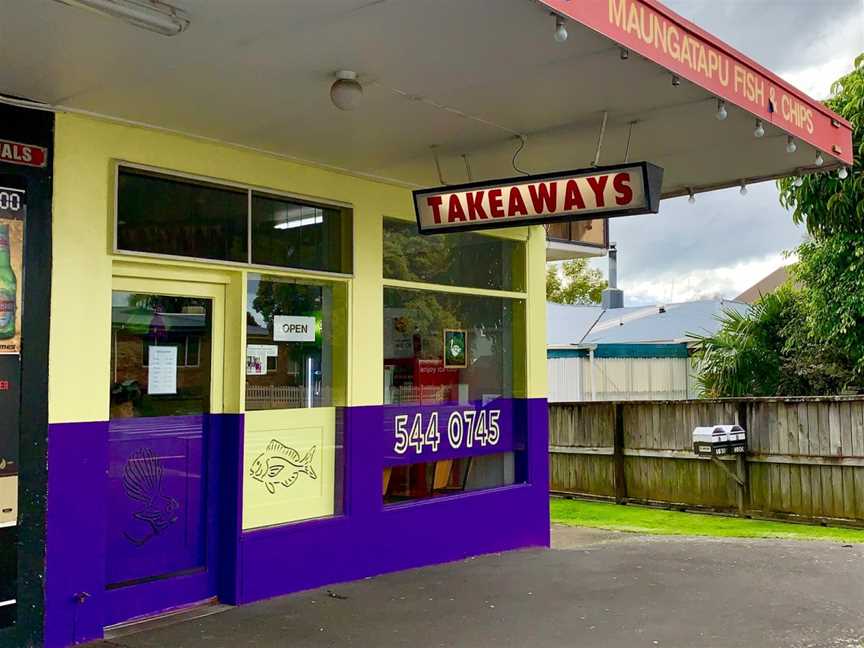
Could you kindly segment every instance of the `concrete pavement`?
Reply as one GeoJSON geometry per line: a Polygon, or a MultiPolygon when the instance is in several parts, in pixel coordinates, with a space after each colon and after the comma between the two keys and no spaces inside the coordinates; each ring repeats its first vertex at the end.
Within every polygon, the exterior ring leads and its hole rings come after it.
{"type": "Polygon", "coordinates": [[[652,647],[864,648],[864,545],[844,546],[840,543],[643,536],[555,526],[553,551],[531,550],[479,557],[456,563],[393,574],[283,597],[94,644],[103,648],[227,648],[285,646],[296,648],[431,648],[454,647],[539,648],[568,646],[615,648],[652,647]]]}

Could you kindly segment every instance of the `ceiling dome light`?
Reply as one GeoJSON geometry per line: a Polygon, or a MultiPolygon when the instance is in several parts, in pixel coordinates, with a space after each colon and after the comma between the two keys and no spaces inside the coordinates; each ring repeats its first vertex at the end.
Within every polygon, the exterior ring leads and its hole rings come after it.
{"type": "Polygon", "coordinates": [[[723,121],[728,117],[728,112],[726,106],[726,102],[723,100],[718,100],[718,106],[716,116],[719,121],[723,121]]]}
{"type": "Polygon", "coordinates": [[[756,138],[760,138],[764,136],[765,132],[762,121],[761,119],[756,119],[756,127],[754,131],[754,135],[756,138]]]}
{"type": "Polygon", "coordinates": [[[555,27],[554,38],[556,42],[561,43],[565,42],[568,38],[568,32],[566,28],[565,20],[563,17],[556,14],[552,14],[555,16],[555,27]]]}
{"type": "Polygon", "coordinates": [[[692,189],[689,189],[689,194],[688,203],[693,204],[695,204],[696,200],[694,192],[692,189]]]}
{"type": "Polygon", "coordinates": [[[788,135],[787,137],[786,152],[791,154],[796,152],[797,148],[794,136],[788,135]]]}
{"type": "Polygon", "coordinates": [[[330,97],[333,104],[339,109],[345,111],[349,111],[355,109],[359,103],[363,93],[362,85],[357,80],[357,73],[347,70],[341,70],[336,73],[336,80],[332,85],[330,91],[330,97]]]}
{"type": "Polygon", "coordinates": [[[742,196],[746,196],[748,192],[747,186],[745,180],[741,180],[740,185],[740,193],[742,196]]]}
{"type": "Polygon", "coordinates": [[[817,167],[821,167],[824,163],[824,159],[821,153],[822,152],[818,152],[816,157],[815,160],[815,164],[817,167]]]}
{"type": "Polygon", "coordinates": [[[838,178],[842,180],[845,180],[848,176],[848,171],[846,166],[840,168],[838,172],[838,178]]]}

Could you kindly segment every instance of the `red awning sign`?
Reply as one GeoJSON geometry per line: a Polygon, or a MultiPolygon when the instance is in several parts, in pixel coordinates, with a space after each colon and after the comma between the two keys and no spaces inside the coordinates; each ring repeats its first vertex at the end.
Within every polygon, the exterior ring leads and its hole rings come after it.
{"type": "Polygon", "coordinates": [[[848,164],[852,162],[852,133],[850,124],[758,64],[671,11],[657,0],[540,0],[558,13],[582,24],[712,93],[718,97],[736,105],[848,164]]]}
{"type": "Polygon", "coordinates": [[[595,218],[658,212],[663,169],[645,161],[631,164],[578,170],[566,172],[522,177],[413,191],[419,233],[426,234],[519,226],[560,221],[589,220],[595,218]]]}
{"type": "Polygon", "coordinates": [[[47,149],[42,147],[3,140],[0,140],[0,162],[37,167],[44,167],[47,163],[47,149]]]}

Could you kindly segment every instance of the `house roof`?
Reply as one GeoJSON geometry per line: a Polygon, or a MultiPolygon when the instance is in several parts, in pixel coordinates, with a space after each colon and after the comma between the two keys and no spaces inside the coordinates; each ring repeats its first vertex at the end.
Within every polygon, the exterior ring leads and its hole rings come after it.
{"type": "Polygon", "coordinates": [[[789,279],[788,266],[782,266],[771,273],[743,292],[734,299],[737,301],[752,304],[762,296],[771,293],[789,279]]]}
{"type": "Polygon", "coordinates": [[[727,300],[702,300],[657,306],[628,307],[616,309],[604,309],[599,306],[578,306],[547,303],[547,347],[560,347],[585,344],[665,344],[686,342],[691,336],[712,334],[719,329],[718,317],[727,309],[745,313],[749,308],[748,304],[727,300]]]}

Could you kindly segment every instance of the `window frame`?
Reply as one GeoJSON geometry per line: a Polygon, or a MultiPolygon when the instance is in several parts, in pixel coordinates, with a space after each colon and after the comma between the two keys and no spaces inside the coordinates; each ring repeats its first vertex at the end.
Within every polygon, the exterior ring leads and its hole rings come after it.
{"type": "MultiPolygon", "coordinates": [[[[331,405],[314,407],[248,409],[245,396],[248,384],[248,376],[244,374],[241,389],[243,393],[243,411],[247,413],[277,411],[288,412],[321,410],[329,408],[341,408],[349,406],[353,399],[351,344],[353,336],[351,325],[353,294],[353,283],[348,276],[318,277],[305,273],[295,272],[263,272],[251,268],[243,276],[244,299],[248,300],[249,278],[257,273],[259,280],[266,278],[304,285],[324,285],[334,289],[338,288],[344,290],[345,308],[348,315],[346,321],[344,342],[345,346],[344,370],[345,374],[342,385],[343,397],[340,402],[336,403],[333,384],[331,384],[331,405]]],[[[269,365],[264,375],[279,374],[280,366],[277,355],[274,359],[275,369],[271,371],[269,365]]],[[[287,372],[291,365],[289,359],[283,366],[282,370],[296,376],[299,372],[287,372]]],[[[244,351],[249,342],[244,325],[244,351]]]]}
{"type": "MultiPolygon", "coordinates": [[[[514,241],[524,246],[522,256],[523,263],[520,269],[523,275],[523,290],[501,289],[446,284],[390,278],[385,276],[382,267],[382,279],[384,287],[388,286],[424,290],[434,290],[445,292],[507,297],[527,300],[528,288],[527,282],[529,265],[527,247],[529,236],[522,232],[522,228],[515,227],[492,232],[483,230],[467,232],[468,233],[493,239],[514,241]]],[[[391,216],[384,214],[382,218],[382,245],[386,235],[384,231],[388,220],[417,225],[414,220],[391,216]]],[[[440,236],[446,233],[441,233],[427,236],[440,236]]],[[[448,233],[458,235],[458,231],[448,233]]]]}
{"type": "Polygon", "coordinates": [[[351,203],[256,185],[142,164],[124,160],[113,160],[113,199],[111,219],[112,238],[111,245],[111,254],[127,257],[150,258],[200,263],[210,265],[259,270],[273,273],[277,272],[300,273],[304,275],[345,279],[354,277],[356,270],[355,230],[354,205],[351,203]],[[169,180],[210,185],[216,188],[241,190],[246,193],[246,209],[247,237],[246,261],[235,261],[159,253],[145,252],[121,248],[118,244],[119,230],[119,195],[120,175],[123,169],[157,175],[169,180]],[[293,200],[307,205],[351,210],[351,257],[350,272],[345,273],[288,266],[277,266],[252,263],[252,200],[255,193],[277,199],[293,200]]]}
{"type": "MultiPolygon", "coordinates": [[[[393,289],[411,290],[454,294],[479,297],[489,297],[507,299],[523,302],[523,322],[526,338],[522,354],[526,369],[529,356],[528,336],[527,332],[530,321],[528,306],[528,288],[529,254],[528,243],[530,234],[519,228],[514,228],[505,232],[475,232],[493,238],[501,238],[518,241],[527,248],[521,256],[523,261],[520,269],[525,279],[522,283],[524,290],[520,291],[459,286],[397,279],[390,279],[381,274],[382,290],[393,289]]],[[[379,383],[383,385],[384,379],[384,363],[386,359],[382,354],[380,361],[379,383]]],[[[385,235],[383,231],[383,221],[387,219],[409,221],[409,219],[400,218],[387,215],[382,215],[382,242],[385,235]]],[[[386,395],[382,392],[382,398],[384,406],[399,406],[395,404],[386,405],[386,395]]],[[[523,389],[528,389],[526,384],[523,389]]]]}

